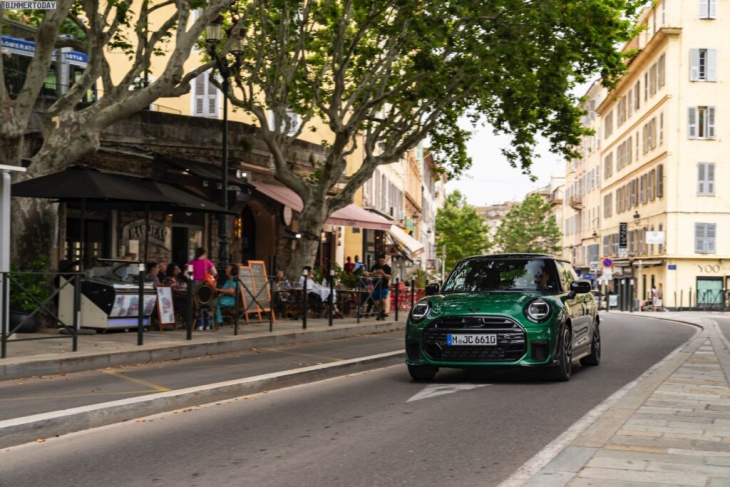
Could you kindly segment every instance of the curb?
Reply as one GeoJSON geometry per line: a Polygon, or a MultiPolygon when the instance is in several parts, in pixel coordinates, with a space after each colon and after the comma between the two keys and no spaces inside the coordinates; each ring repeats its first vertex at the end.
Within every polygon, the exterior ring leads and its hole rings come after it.
{"type": "Polygon", "coordinates": [[[13,358],[0,360],[0,380],[16,379],[33,376],[78,372],[139,363],[166,361],[236,352],[253,348],[271,347],[351,337],[357,335],[404,330],[405,322],[381,322],[368,324],[344,325],[309,331],[292,331],[264,332],[260,334],[226,337],[220,340],[197,343],[182,341],[177,343],[172,342],[162,345],[145,345],[128,350],[112,351],[103,353],[85,352],[72,352],[68,355],[53,354],[13,358]]]}
{"type": "Polygon", "coordinates": [[[558,437],[547,445],[497,486],[500,487],[538,487],[546,485],[566,485],[584,466],[601,446],[605,438],[609,438],[630,416],[662,382],[682,365],[699,345],[698,341],[706,339],[706,324],[666,317],[657,319],[679,323],[696,328],[695,334],[671,352],[667,356],[610,396],[583,416],[558,437]]]}
{"type": "Polygon", "coordinates": [[[248,378],[147,395],[143,396],[13,419],[0,422],[0,448],[6,448],[38,440],[99,427],[142,417],[234,398],[309,382],[314,382],[350,373],[367,371],[389,364],[394,365],[403,362],[405,355],[403,350],[332,363],[261,375],[248,378]]]}

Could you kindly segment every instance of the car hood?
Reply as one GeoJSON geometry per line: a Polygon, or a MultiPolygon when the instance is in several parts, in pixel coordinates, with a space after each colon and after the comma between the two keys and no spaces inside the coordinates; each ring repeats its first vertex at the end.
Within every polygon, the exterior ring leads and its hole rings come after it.
{"type": "Polygon", "coordinates": [[[545,299],[559,306],[560,300],[552,296],[537,292],[518,291],[520,292],[498,292],[445,294],[433,296],[428,299],[432,302],[433,308],[432,316],[457,315],[475,315],[492,314],[513,316],[521,315],[524,308],[529,302],[538,297],[545,299]]]}

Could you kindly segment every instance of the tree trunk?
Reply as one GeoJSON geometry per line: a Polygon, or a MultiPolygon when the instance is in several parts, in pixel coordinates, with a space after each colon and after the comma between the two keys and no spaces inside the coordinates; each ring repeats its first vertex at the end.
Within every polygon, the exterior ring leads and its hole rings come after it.
{"type": "Polygon", "coordinates": [[[297,283],[302,274],[302,270],[304,266],[313,266],[316,259],[317,252],[320,242],[320,237],[324,223],[328,216],[326,213],[326,204],[324,198],[311,198],[309,202],[305,202],[303,210],[298,221],[298,231],[302,236],[297,242],[297,247],[292,253],[291,258],[285,272],[287,277],[292,284],[297,283]]]}

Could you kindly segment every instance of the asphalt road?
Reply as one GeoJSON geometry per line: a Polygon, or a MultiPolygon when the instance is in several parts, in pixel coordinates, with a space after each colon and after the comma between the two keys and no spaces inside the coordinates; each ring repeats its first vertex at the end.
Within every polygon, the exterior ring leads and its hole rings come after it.
{"type": "Polygon", "coordinates": [[[241,352],[214,356],[127,366],[62,375],[34,377],[16,380],[0,381],[0,421],[14,418],[110,401],[237,379],[388,352],[403,350],[403,332],[399,331],[296,345],[246,350],[241,352]]]}
{"type": "Polygon", "coordinates": [[[711,316],[718,324],[722,332],[727,339],[730,340],[730,316],[726,317],[720,316],[722,317],[715,316],[711,316]]]}
{"type": "Polygon", "coordinates": [[[599,367],[585,368],[576,366],[572,380],[566,383],[543,382],[530,371],[473,372],[456,370],[440,372],[435,384],[412,383],[403,365],[289,388],[180,412],[170,413],[0,451],[0,485],[17,487],[51,485],[55,487],[114,486],[292,486],[497,485],[583,415],[686,341],[695,332],[691,327],[652,319],[610,314],[603,317],[603,362],[599,367]]]}

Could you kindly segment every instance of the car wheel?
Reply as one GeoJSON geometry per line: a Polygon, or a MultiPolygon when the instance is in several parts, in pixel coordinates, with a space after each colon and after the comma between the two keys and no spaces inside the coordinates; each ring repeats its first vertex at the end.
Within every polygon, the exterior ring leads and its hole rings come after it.
{"type": "Polygon", "coordinates": [[[560,351],[558,360],[559,364],[553,369],[552,379],[558,381],[567,381],[570,379],[572,371],[572,334],[569,327],[565,326],[562,332],[559,345],[560,351]]]}
{"type": "Polygon", "coordinates": [[[591,354],[581,359],[580,360],[581,365],[595,366],[599,365],[601,357],[601,350],[600,329],[598,323],[596,323],[594,328],[594,332],[591,347],[591,354]]]}
{"type": "Polygon", "coordinates": [[[428,381],[432,380],[439,369],[438,367],[425,365],[408,365],[408,370],[413,380],[418,381],[428,381]]]}

